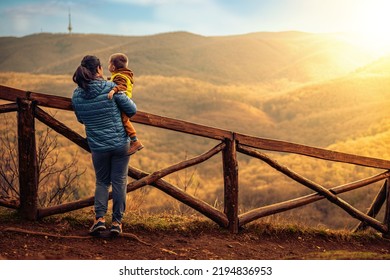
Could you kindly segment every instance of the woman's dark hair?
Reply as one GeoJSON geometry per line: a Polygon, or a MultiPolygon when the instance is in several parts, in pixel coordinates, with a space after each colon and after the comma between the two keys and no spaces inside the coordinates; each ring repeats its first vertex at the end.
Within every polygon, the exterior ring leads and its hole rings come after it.
{"type": "Polygon", "coordinates": [[[96,79],[97,69],[101,64],[99,59],[95,56],[87,55],[82,59],[81,64],[76,70],[73,76],[73,81],[80,87],[85,90],[89,89],[88,88],[88,83],[93,80],[96,79]]]}

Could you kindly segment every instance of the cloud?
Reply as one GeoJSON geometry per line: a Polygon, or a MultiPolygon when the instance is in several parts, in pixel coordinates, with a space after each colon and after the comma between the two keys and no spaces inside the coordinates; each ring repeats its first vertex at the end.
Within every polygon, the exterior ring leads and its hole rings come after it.
{"type": "Polygon", "coordinates": [[[33,33],[43,31],[55,32],[57,27],[60,25],[59,19],[67,17],[67,7],[60,3],[52,1],[47,2],[29,3],[3,8],[0,13],[0,25],[1,27],[0,32],[17,35],[25,35],[29,33],[33,33]],[[66,13],[63,12],[65,8],[66,13]],[[47,22],[51,20],[50,24],[47,22]]]}
{"type": "Polygon", "coordinates": [[[8,20],[10,21],[12,28],[17,33],[23,33],[30,29],[29,28],[31,24],[31,19],[28,17],[24,15],[14,14],[16,15],[11,15],[9,19],[8,20]]]}

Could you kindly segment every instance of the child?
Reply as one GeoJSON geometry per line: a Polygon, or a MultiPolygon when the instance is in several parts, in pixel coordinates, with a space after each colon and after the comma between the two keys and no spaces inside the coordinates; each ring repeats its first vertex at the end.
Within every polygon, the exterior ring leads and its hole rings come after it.
{"type": "MultiPolygon", "coordinates": [[[[128,60],[127,56],[121,53],[117,53],[110,56],[108,70],[112,73],[111,80],[117,85],[108,93],[108,98],[112,99],[114,94],[119,92],[123,92],[130,98],[132,98],[133,78],[133,72],[128,68],[128,60]]],[[[138,139],[134,128],[127,115],[122,112],[122,121],[125,129],[131,140],[131,145],[129,151],[130,156],[145,147],[142,144],[138,139]]]]}

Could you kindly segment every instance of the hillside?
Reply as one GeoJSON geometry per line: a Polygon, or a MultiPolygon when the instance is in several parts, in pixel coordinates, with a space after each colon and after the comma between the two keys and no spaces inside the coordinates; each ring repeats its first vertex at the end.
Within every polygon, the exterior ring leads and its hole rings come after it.
{"type": "Polygon", "coordinates": [[[162,75],[166,77],[178,76],[192,78],[208,82],[230,84],[249,84],[268,82],[278,80],[287,80],[291,82],[308,82],[333,78],[347,73],[367,63],[373,59],[373,55],[341,39],[338,35],[329,35],[294,32],[266,33],[267,32],[232,36],[206,37],[184,32],[159,34],[150,36],[120,36],[73,34],[36,34],[19,38],[6,37],[0,38],[0,71],[11,71],[33,73],[56,74],[72,74],[79,63],[84,54],[94,54],[101,58],[104,65],[110,54],[116,52],[124,52],[130,57],[130,66],[138,76],[143,75],[162,75]]]}
{"type": "Polygon", "coordinates": [[[295,142],[304,142],[311,145],[327,146],[341,140],[357,137],[372,126],[388,118],[387,108],[390,101],[390,75],[389,58],[384,58],[355,72],[333,80],[309,85],[293,90],[266,101],[261,109],[272,119],[279,124],[279,128],[283,131],[289,130],[301,132],[298,134],[284,135],[285,139],[295,142]]]}

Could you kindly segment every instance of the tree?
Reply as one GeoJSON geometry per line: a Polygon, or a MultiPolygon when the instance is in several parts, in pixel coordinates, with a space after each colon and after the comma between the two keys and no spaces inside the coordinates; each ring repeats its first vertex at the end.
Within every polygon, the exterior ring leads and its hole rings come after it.
{"type": "MultiPolygon", "coordinates": [[[[78,164],[77,153],[72,155],[70,160],[65,161],[60,159],[59,145],[57,135],[52,136],[52,129],[43,127],[36,130],[37,140],[37,154],[39,179],[38,184],[39,185],[38,200],[39,206],[43,207],[51,205],[57,205],[78,197],[80,178],[86,171],[79,171],[78,164]]],[[[16,130],[11,128],[16,128],[16,118],[11,119],[4,116],[3,126],[0,132],[0,198],[8,200],[19,200],[19,181],[17,137],[16,130]]]]}

